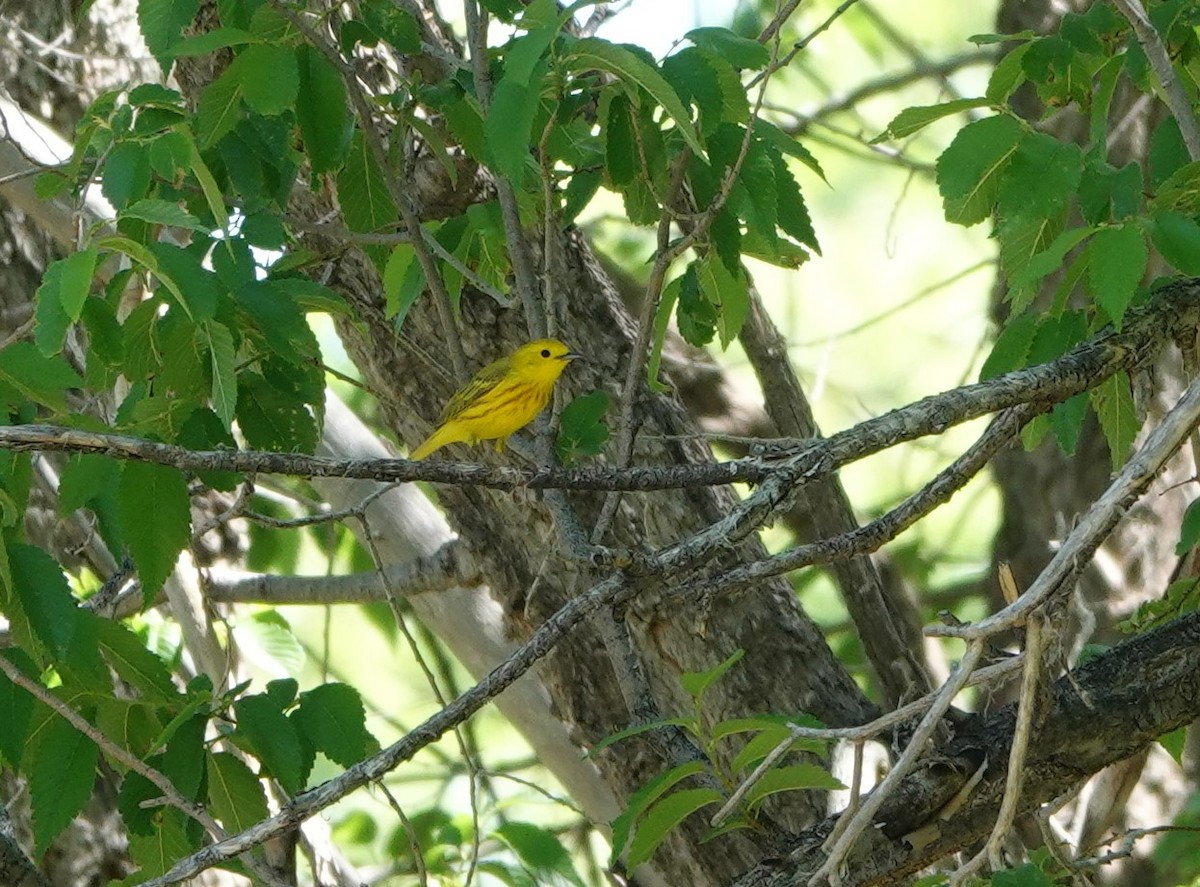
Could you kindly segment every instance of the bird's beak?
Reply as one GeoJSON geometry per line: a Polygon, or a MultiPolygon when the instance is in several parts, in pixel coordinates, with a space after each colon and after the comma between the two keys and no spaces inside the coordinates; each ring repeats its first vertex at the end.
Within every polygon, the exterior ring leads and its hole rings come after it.
{"type": "Polygon", "coordinates": [[[587,358],[582,354],[573,351],[569,351],[561,358],[565,361],[580,361],[587,363],[587,358]]]}

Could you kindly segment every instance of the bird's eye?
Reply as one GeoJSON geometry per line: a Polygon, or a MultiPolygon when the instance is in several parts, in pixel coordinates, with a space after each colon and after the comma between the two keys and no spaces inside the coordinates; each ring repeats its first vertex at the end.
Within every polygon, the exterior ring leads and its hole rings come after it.
{"type": "Polygon", "coordinates": [[[548,358],[552,355],[549,349],[542,349],[540,353],[543,358],[548,358]]]}

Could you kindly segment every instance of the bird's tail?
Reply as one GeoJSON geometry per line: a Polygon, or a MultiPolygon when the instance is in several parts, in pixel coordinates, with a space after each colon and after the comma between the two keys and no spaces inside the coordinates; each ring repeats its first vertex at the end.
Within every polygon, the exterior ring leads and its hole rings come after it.
{"type": "Polygon", "coordinates": [[[408,458],[413,461],[420,461],[437,450],[451,443],[459,441],[460,437],[454,435],[452,431],[443,425],[435,430],[426,440],[410,453],[408,458]]]}

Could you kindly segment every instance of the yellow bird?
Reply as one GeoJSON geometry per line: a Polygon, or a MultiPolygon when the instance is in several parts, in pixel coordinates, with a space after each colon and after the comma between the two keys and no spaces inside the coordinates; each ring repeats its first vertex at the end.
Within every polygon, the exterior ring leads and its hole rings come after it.
{"type": "Polygon", "coordinates": [[[554,386],[569,362],[583,356],[570,350],[566,344],[556,339],[539,339],[521,346],[510,355],[485,366],[449,400],[442,412],[438,427],[422,444],[410,453],[410,460],[418,460],[451,443],[464,442],[472,444],[482,440],[495,440],[497,452],[502,452],[509,436],[531,422],[548,403],[554,386]]]}

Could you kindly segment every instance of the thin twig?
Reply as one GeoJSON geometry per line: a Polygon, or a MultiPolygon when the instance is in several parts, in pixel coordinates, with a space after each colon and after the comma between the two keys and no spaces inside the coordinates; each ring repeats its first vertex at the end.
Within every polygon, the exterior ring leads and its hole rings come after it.
{"type": "Polygon", "coordinates": [[[892,770],[852,817],[850,822],[836,840],[827,845],[827,858],[810,880],[810,884],[819,884],[823,880],[832,884],[840,880],[839,869],[861,834],[869,826],[875,813],[892,792],[914,767],[955,696],[965,687],[984,649],[983,641],[971,641],[955,672],[936,694],[934,701],[914,732],[910,742],[892,770]]]}
{"type": "Polygon", "coordinates": [[[1200,419],[1200,378],[1192,382],[1179,400],[1147,438],[1141,450],[1129,460],[1108,488],[1087,510],[1055,554],[1051,561],[1025,593],[1013,604],[993,615],[977,622],[951,626],[941,624],[926,626],[925,633],[930,636],[983,638],[1019,624],[1056,592],[1081,563],[1086,563],[1094,551],[1188,437],[1200,419]]]}

